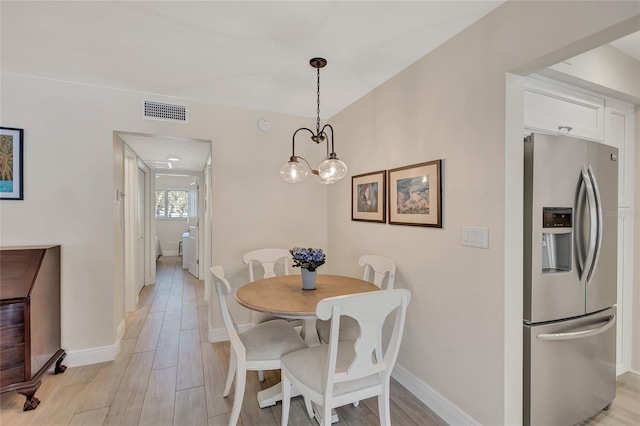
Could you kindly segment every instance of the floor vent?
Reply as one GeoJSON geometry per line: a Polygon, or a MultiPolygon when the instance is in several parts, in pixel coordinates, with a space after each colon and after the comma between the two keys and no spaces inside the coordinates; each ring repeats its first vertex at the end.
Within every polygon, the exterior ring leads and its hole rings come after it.
{"type": "Polygon", "coordinates": [[[186,106],[163,103],[145,100],[143,103],[143,118],[147,119],[162,120],[187,123],[187,110],[186,106]]]}

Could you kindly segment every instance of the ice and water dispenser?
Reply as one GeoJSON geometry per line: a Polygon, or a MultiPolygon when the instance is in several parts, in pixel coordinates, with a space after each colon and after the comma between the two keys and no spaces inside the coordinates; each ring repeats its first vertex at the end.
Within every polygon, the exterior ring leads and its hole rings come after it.
{"type": "Polygon", "coordinates": [[[546,274],[564,272],[570,272],[572,268],[573,214],[572,208],[544,207],[543,212],[542,254],[542,273],[546,274]]]}

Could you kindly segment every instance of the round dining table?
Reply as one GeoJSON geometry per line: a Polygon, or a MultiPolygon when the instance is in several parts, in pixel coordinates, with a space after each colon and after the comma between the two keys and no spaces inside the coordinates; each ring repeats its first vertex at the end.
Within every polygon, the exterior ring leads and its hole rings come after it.
{"type": "MultiPolygon", "coordinates": [[[[300,319],[304,320],[301,334],[307,344],[311,346],[320,344],[316,328],[316,305],[325,298],[381,290],[376,285],[357,278],[335,275],[317,274],[315,290],[302,290],[302,279],[300,275],[289,275],[279,276],[258,280],[244,285],[236,291],[235,298],[239,304],[249,309],[290,319],[300,319]]],[[[281,387],[279,383],[258,393],[258,401],[261,408],[271,406],[281,399],[281,387]]],[[[332,423],[338,420],[334,413],[332,417],[332,423]]]]}
{"type": "Polygon", "coordinates": [[[291,275],[279,276],[258,280],[244,285],[237,290],[235,297],[239,304],[249,309],[282,317],[291,318],[311,319],[315,318],[316,306],[321,300],[330,297],[380,290],[376,285],[357,278],[335,275],[317,274],[316,289],[312,290],[302,290],[301,275],[291,275]]]}

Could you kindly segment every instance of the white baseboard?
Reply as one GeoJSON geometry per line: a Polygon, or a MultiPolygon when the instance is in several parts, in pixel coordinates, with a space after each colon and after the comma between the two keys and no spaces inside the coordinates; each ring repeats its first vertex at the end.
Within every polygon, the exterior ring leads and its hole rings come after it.
{"type": "MultiPolygon", "coordinates": [[[[396,380],[417,398],[426,405],[449,424],[456,425],[471,425],[476,426],[481,424],[464,412],[455,405],[399,364],[396,364],[391,376],[396,380]]],[[[228,340],[228,336],[224,328],[213,329],[209,328],[208,338],[209,342],[218,342],[228,340]]],[[[252,327],[251,323],[239,326],[240,331],[252,327]]]]}
{"type": "MultiPolygon", "coordinates": [[[[208,337],[208,341],[212,343],[225,341],[229,340],[226,330],[223,328],[214,329],[209,327],[208,337]]],[[[245,331],[245,330],[249,329],[254,326],[251,324],[245,324],[243,325],[239,325],[238,328],[240,333],[245,331]]]]}
{"type": "Polygon", "coordinates": [[[126,324],[123,318],[116,330],[117,334],[116,342],[112,345],[94,348],[85,349],[73,351],[67,351],[63,364],[69,367],[75,367],[113,361],[115,360],[120,351],[120,343],[126,329],[126,324]]]}
{"type": "Polygon", "coordinates": [[[208,337],[208,341],[212,343],[213,343],[230,340],[229,339],[225,329],[224,328],[220,329],[215,329],[209,328],[208,337]]]}
{"type": "Polygon", "coordinates": [[[621,363],[616,365],[616,377],[619,377],[623,375],[630,370],[629,367],[628,362],[626,363],[621,363]]]}
{"type": "Polygon", "coordinates": [[[396,380],[417,398],[432,410],[448,424],[455,425],[481,425],[477,421],[460,409],[454,404],[425,383],[419,379],[405,368],[398,364],[396,364],[392,373],[392,377],[396,380]]]}
{"type": "Polygon", "coordinates": [[[179,255],[179,251],[177,250],[161,250],[163,251],[159,254],[162,256],[177,256],[179,255]]]}
{"type": "Polygon", "coordinates": [[[635,389],[640,390],[640,371],[631,370],[617,378],[624,384],[635,389]]]}
{"type": "Polygon", "coordinates": [[[62,363],[68,367],[74,367],[99,363],[111,361],[115,360],[120,348],[119,341],[116,344],[108,346],[72,351],[67,351],[67,355],[62,363]]]}
{"type": "Polygon", "coordinates": [[[126,322],[124,318],[123,318],[117,328],[116,344],[117,344],[119,349],[121,339],[122,339],[126,330],[126,322]]]}

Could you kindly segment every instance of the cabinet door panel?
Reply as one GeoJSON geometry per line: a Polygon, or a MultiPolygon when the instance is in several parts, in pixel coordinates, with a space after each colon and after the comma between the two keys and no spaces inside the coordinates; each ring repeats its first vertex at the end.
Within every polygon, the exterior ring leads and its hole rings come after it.
{"type": "Polygon", "coordinates": [[[634,179],[633,172],[634,150],[633,124],[634,116],[632,107],[618,102],[607,100],[605,111],[605,143],[617,147],[619,152],[618,158],[619,182],[619,198],[618,202],[620,207],[633,208],[633,202],[634,179]]]}
{"type": "Polygon", "coordinates": [[[617,301],[618,318],[617,325],[617,347],[616,356],[617,374],[619,375],[630,370],[631,366],[631,355],[633,303],[633,273],[634,261],[633,263],[634,251],[633,239],[634,231],[634,209],[619,208],[618,211],[618,250],[619,254],[618,258],[617,301]]]}
{"type": "Polygon", "coordinates": [[[531,130],[554,134],[568,134],[572,136],[598,141],[604,141],[604,99],[557,85],[529,78],[526,83],[524,97],[524,109],[525,113],[524,120],[525,127],[531,130]]]}

